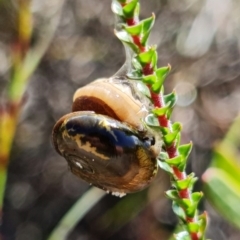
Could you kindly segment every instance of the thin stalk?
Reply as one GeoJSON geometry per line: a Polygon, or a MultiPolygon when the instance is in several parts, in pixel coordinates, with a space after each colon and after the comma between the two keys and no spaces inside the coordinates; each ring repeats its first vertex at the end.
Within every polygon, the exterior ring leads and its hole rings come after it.
{"type": "MultiPolygon", "coordinates": [[[[155,107],[160,108],[166,107],[165,106],[163,99],[163,94],[161,93],[157,94],[153,92],[150,86],[148,84],[148,86],[151,96],[152,101],[155,107]]],[[[175,140],[171,146],[167,146],[165,149],[168,154],[169,158],[173,158],[179,156],[179,155],[176,142],[175,140]]],[[[160,125],[160,126],[169,128],[172,133],[172,125],[170,120],[164,115],[162,116],[158,116],[158,121],[160,125]]],[[[176,180],[185,180],[187,175],[185,171],[180,171],[177,167],[173,167],[172,171],[173,170],[176,180]]],[[[140,54],[141,53],[145,52],[148,48],[148,46],[144,46],[141,44],[141,40],[140,36],[134,36],[133,39],[134,43],[138,46],[140,54]]],[[[191,195],[191,190],[187,188],[184,189],[180,191],[179,192],[179,197],[188,199],[192,202],[191,195]]],[[[146,76],[150,75],[154,73],[154,69],[153,68],[150,64],[146,64],[142,71],[143,75],[146,76]]],[[[136,17],[133,19],[127,19],[129,20],[125,23],[129,26],[133,26],[138,24],[139,23],[139,19],[140,18],[136,17]]],[[[192,240],[199,240],[197,233],[191,233],[191,236],[192,240]]],[[[187,218],[188,223],[189,222],[196,222],[197,218],[195,217],[193,218],[187,218]]]]}
{"type": "Polygon", "coordinates": [[[67,236],[73,229],[82,218],[86,215],[89,210],[106,195],[106,192],[100,189],[93,187],[92,187],[80,198],[78,200],[64,216],[56,227],[52,232],[48,238],[48,240],[64,240],[68,237],[67,236]]]}
{"type": "MultiPolygon", "coordinates": [[[[196,179],[193,174],[187,175],[185,171],[186,164],[186,160],[191,150],[192,144],[180,145],[180,137],[181,125],[177,123],[175,125],[171,123],[170,118],[171,113],[174,103],[171,107],[165,104],[162,85],[166,76],[170,70],[170,65],[166,68],[161,68],[157,69],[156,65],[157,61],[157,54],[155,48],[147,45],[147,40],[155,19],[154,15],[150,18],[139,21],[139,10],[140,6],[138,0],[113,0],[112,9],[118,15],[121,20],[122,25],[122,29],[116,33],[119,39],[128,45],[135,53],[133,59],[135,70],[130,74],[137,74],[138,78],[142,80],[148,87],[154,108],[153,112],[159,123],[159,127],[155,128],[159,130],[159,134],[163,135],[164,144],[163,149],[166,154],[162,164],[158,164],[170,174],[173,187],[174,190],[170,190],[166,193],[169,198],[173,200],[173,208],[185,226],[189,238],[193,240],[201,240],[205,238],[204,234],[206,226],[206,213],[198,216],[197,205],[203,194],[201,193],[192,193],[192,188],[196,179]]],[[[177,235],[176,239],[183,239],[182,235],[177,235]]],[[[186,231],[183,235],[187,236],[186,231]]]]}
{"type": "Polygon", "coordinates": [[[42,58],[51,41],[60,18],[60,14],[63,3],[63,0],[59,0],[59,3],[55,10],[56,10],[57,16],[53,16],[44,32],[45,32],[44,38],[40,39],[34,46],[30,46],[33,33],[33,16],[31,10],[31,0],[18,0],[18,30],[14,41],[11,46],[12,48],[12,52],[11,56],[12,64],[10,79],[7,89],[5,102],[0,105],[0,182],[0,210],[2,213],[3,202],[7,176],[7,172],[11,149],[22,104],[22,100],[28,81],[42,58]]]}

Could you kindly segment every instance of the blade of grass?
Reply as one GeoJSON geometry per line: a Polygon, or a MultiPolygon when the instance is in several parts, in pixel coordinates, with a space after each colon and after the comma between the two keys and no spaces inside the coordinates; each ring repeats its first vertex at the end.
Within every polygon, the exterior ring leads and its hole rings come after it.
{"type": "Polygon", "coordinates": [[[93,206],[103,198],[106,194],[104,191],[94,187],[92,187],[80,198],[77,201],[72,207],[63,217],[55,228],[50,235],[47,240],[62,240],[66,239],[66,238],[69,233],[85,215],[93,206]]]}
{"type": "Polygon", "coordinates": [[[5,106],[0,106],[0,183],[0,211],[2,210],[7,174],[7,170],[11,148],[15,133],[19,114],[21,106],[21,101],[29,79],[37,67],[52,39],[59,22],[62,6],[65,0],[59,0],[57,5],[55,5],[54,12],[49,20],[47,25],[44,25],[44,29],[42,29],[42,36],[33,46],[29,46],[32,36],[33,28],[32,24],[31,1],[27,0],[19,0],[18,23],[18,35],[13,45],[12,52],[12,62],[11,77],[9,83],[6,102],[5,106]]]}

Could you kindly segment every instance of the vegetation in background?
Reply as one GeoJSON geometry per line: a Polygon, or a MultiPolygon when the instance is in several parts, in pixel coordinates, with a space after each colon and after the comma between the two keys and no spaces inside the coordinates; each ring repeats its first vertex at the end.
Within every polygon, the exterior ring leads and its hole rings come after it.
{"type": "MultiPolygon", "coordinates": [[[[30,76],[36,68],[50,42],[54,32],[58,18],[55,19],[54,24],[49,24],[49,29],[44,35],[44,41],[38,44],[33,45],[32,38],[34,31],[33,16],[30,10],[30,1],[26,0],[19,0],[18,17],[18,29],[15,40],[12,44],[12,52],[11,56],[12,66],[8,89],[6,93],[4,101],[0,107],[0,181],[0,197],[1,209],[4,195],[7,172],[7,166],[9,162],[9,157],[20,110],[23,103],[22,98],[30,76]]],[[[238,166],[239,158],[238,148],[239,146],[239,120],[237,119],[229,133],[223,141],[216,146],[212,165],[203,176],[203,180],[205,184],[204,192],[206,196],[219,212],[230,222],[240,229],[238,204],[239,202],[239,175],[240,171],[238,166]]],[[[115,1],[114,12],[118,14],[122,20],[123,28],[115,34],[133,49],[136,54],[133,61],[134,71],[129,74],[129,78],[140,79],[147,83],[154,96],[160,91],[160,95],[163,95],[163,91],[162,84],[170,68],[169,67],[159,68],[156,67],[156,51],[155,47],[147,47],[147,39],[154,21],[154,16],[148,19],[141,21],[138,20],[138,1],[132,1],[127,4],[122,1],[115,1]],[[134,24],[125,23],[129,18],[135,20],[134,24]],[[149,67],[147,73],[143,68],[147,66],[149,67]],[[140,42],[139,34],[144,40],[140,42]],[[147,53],[141,55],[142,51],[147,53]]],[[[166,193],[176,203],[174,208],[182,220],[186,223],[186,213],[181,212],[181,206],[186,209],[190,207],[193,201],[183,201],[179,196],[179,188],[186,187],[186,183],[190,188],[196,178],[192,175],[188,178],[186,174],[186,181],[181,184],[177,185],[177,181],[173,181],[173,185],[176,190],[166,193]]],[[[169,96],[163,96],[165,106],[161,106],[146,119],[146,122],[154,128],[158,128],[158,123],[155,118],[169,119],[176,96],[174,92],[169,96]]],[[[185,156],[178,158],[178,154],[172,162],[167,153],[160,156],[160,165],[171,174],[173,180],[175,180],[172,170],[180,167],[185,168],[179,163],[186,160],[187,150],[185,156]]],[[[172,129],[174,134],[169,133],[168,126],[159,130],[165,137],[167,149],[171,143],[179,143],[179,139],[181,124],[173,124],[172,129]]],[[[67,235],[73,228],[83,215],[76,213],[79,209],[75,209],[75,220],[70,221],[67,235]]],[[[199,222],[187,225],[186,229],[193,233],[204,230],[199,228],[199,222]]],[[[184,232],[176,235],[176,239],[189,239],[188,233],[184,232]]],[[[193,206],[194,218],[199,218],[196,210],[196,206],[193,206]]],[[[202,195],[196,194],[196,203],[202,195]]],[[[65,228],[61,223],[58,228],[65,228]]],[[[191,148],[188,144],[184,149],[191,148]]],[[[193,198],[190,191],[189,198],[193,198]]],[[[205,215],[201,222],[204,223],[205,215]]],[[[175,145],[176,151],[179,146],[175,145]]],[[[5,1],[1,0],[0,4],[5,1]]],[[[204,67],[201,71],[205,71],[204,67]]]]}
{"type": "MultiPolygon", "coordinates": [[[[14,34],[14,38],[11,44],[11,64],[10,77],[4,102],[0,106],[0,183],[0,209],[2,209],[5,190],[5,186],[7,177],[8,164],[10,159],[11,149],[21,108],[24,103],[23,97],[29,80],[31,76],[37,67],[43,56],[51,41],[58,23],[60,14],[60,10],[62,5],[62,1],[59,1],[59,7],[56,11],[58,16],[53,17],[49,24],[47,29],[44,29],[44,39],[38,39],[38,41],[32,44],[34,30],[34,21],[31,9],[32,0],[19,0],[16,2],[17,12],[17,28],[14,34]]],[[[7,1],[0,4],[10,4],[7,1]]]]}

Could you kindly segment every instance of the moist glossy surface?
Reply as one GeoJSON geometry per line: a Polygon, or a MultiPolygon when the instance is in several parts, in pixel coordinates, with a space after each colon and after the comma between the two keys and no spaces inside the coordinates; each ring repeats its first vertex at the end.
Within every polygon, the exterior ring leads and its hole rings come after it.
{"type": "Polygon", "coordinates": [[[67,160],[71,170],[75,175],[96,186],[112,192],[125,192],[123,193],[138,191],[142,189],[148,185],[157,172],[157,164],[156,159],[151,149],[151,141],[147,138],[142,138],[137,131],[127,124],[118,121],[109,117],[91,112],[75,112],[62,117],[56,124],[53,131],[53,140],[56,150],[67,160]]]}

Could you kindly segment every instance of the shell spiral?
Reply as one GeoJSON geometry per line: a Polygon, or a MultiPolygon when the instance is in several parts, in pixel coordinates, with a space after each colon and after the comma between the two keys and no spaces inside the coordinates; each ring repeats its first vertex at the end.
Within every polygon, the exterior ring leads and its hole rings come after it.
{"type": "Polygon", "coordinates": [[[64,116],[58,120],[53,129],[52,136],[53,143],[57,152],[66,159],[72,173],[91,184],[95,186],[119,196],[132,192],[139,191],[148,186],[157,174],[157,157],[160,153],[162,144],[161,137],[145,125],[143,119],[148,115],[152,105],[151,101],[137,89],[143,87],[141,81],[135,81],[120,77],[107,78],[99,79],[77,90],[74,95],[73,99],[72,112],[64,116]]]}

